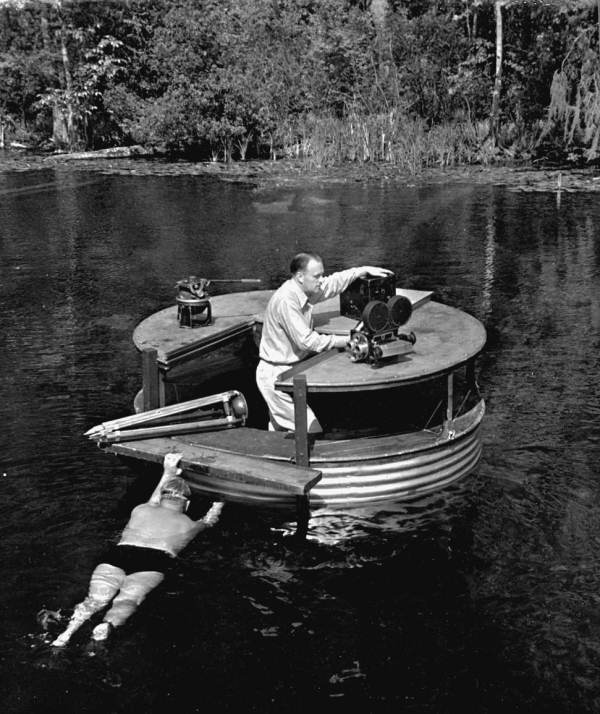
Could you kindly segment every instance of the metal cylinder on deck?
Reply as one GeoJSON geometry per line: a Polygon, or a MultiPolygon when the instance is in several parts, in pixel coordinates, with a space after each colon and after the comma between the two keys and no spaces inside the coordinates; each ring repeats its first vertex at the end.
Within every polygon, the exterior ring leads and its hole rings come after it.
{"type": "Polygon", "coordinates": [[[409,353],[413,350],[414,341],[407,339],[395,339],[395,340],[373,345],[372,350],[373,359],[377,361],[409,353]]]}
{"type": "Polygon", "coordinates": [[[176,296],[177,310],[177,316],[180,327],[191,328],[199,327],[211,324],[212,320],[212,312],[209,298],[197,298],[187,294],[176,296]]]}

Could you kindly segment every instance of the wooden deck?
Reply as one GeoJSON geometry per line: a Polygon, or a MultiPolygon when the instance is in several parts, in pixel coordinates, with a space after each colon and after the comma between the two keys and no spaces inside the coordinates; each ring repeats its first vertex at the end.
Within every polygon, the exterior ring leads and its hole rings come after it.
{"type": "Polygon", "coordinates": [[[234,453],[213,448],[199,442],[195,436],[185,436],[156,438],[111,444],[107,449],[113,453],[128,457],[161,464],[166,454],[170,452],[182,453],[182,458],[180,464],[191,483],[210,482],[213,495],[217,497],[228,492],[232,482],[244,485],[273,489],[294,495],[305,496],[321,477],[321,471],[311,468],[298,466],[289,462],[277,463],[238,452],[234,453]],[[221,483],[223,490],[218,490],[221,483]]]}
{"type": "MultiPolygon", "coordinates": [[[[159,311],[144,320],[136,327],[133,336],[134,345],[141,351],[156,350],[158,363],[167,366],[183,354],[194,352],[208,352],[240,335],[251,331],[255,323],[262,323],[264,312],[273,290],[255,291],[232,293],[211,297],[213,320],[211,325],[191,329],[179,327],[177,316],[177,305],[159,311]]],[[[316,329],[325,334],[349,334],[350,329],[356,325],[356,320],[340,316],[339,309],[339,296],[318,304],[314,308],[314,321],[316,329]]],[[[413,306],[419,307],[431,297],[431,292],[397,289],[397,293],[404,295],[410,299],[413,306]]]]}
{"type": "MultiPolygon", "coordinates": [[[[305,374],[308,392],[340,392],[372,390],[413,383],[448,373],[467,362],[481,351],[486,341],[486,333],[482,324],[475,318],[457,309],[433,301],[425,304],[415,311],[409,322],[400,329],[405,332],[414,331],[417,340],[412,351],[374,367],[365,362],[352,362],[344,351],[317,355],[302,362],[282,374],[275,386],[279,389],[291,393],[293,389],[293,377],[299,374],[305,374]]],[[[338,325],[350,319],[338,316],[335,320],[338,325]]]]}
{"type": "MultiPolygon", "coordinates": [[[[234,429],[191,434],[174,438],[169,442],[172,448],[178,443],[184,443],[202,449],[208,449],[217,453],[244,455],[260,459],[264,459],[284,465],[293,462],[296,456],[294,434],[284,432],[274,432],[248,427],[239,427],[234,429]]],[[[320,462],[351,461],[366,459],[387,458],[435,447],[442,437],[442,429],[438,429],[383,436],[370,436],[337,440],[319,439],[315,441],[311,449],[311,464],[317,467],[320,462]]],[[[460,417],[455,420],[455,426],[458,431],[468,426],[468,420],[460,417]]],[[[469,416],[470,420],[481,418],[477,410],[474,416],[469,416]]],[[[109,450],[115,451],[119,444],[110,445],[109,450]]],[[[136,444],[131,442],[132,448],[136,444]]]]}

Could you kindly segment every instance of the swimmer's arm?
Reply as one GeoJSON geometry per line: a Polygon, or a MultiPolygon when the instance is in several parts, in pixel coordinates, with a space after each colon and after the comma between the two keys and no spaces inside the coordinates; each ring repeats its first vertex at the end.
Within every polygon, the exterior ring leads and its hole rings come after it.
{"type": "Polygon", "coordinates": [[[224,504],[223,502],[214,502],[203,518],[200,519],[194,522],[193,529],[195,534],[203,530],[216,524],[218,520],[224,504]]]}
{"type": "Polygon", "coordinates": [[[182,469],[177,466],[183,454],[175,453],[169,453],[165,455],[163,463],[164,468],[162,476],[147,503],[151,505],[159,505],[160,501],[160,496],[162,488],[165,482],[173,477],[181,474],[182,469]]]}

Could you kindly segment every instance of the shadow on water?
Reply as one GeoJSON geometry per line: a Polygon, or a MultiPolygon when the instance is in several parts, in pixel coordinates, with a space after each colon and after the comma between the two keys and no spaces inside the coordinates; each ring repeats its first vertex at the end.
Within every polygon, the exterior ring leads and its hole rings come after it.
{"type": "Polygon", "coordinates": [[[456,184],[414,187],[362,184],[272,190],[268,195],[239,184],[223,184],[193,176],[114,175],[62,169],[0,174],[1,280],[0,412],[4,426],[0,438],[1,617],[0,700],[10,713],[164,711],[270,712],[360,708],[366,712],[599,712],[600,617],[600,489],[598,485],[600,393],[600,209],[589,195],[566,194],[558,207],[553,193],[516,193],[499,186],[456,184]],[[118,535],[132,506],[147,497],[151,486],[81,437],[91,425],[127,414],[139,385],[139,363],[131,342],[132,326],[151,313],[172,303],[175,280],[189,274],[259,276],[266,288],[278,285],[293,252],[317,248],[329,270],[365,263],[385,265],[395,270],[402,286],[434,290],[437,297],[484,320],[490,341],[480,363],[480,382],[487,403],[483,457],[475,475],[427,499],[354,511],[316,510],[303,546],[294,539],[292,518],[230,505],[219,523],[189,546],[172,577],[104,647],[89,646],[90,624],[63,653],[49,648],[51,634],[85,593],[89,575],[106,543],[118,535]]]}

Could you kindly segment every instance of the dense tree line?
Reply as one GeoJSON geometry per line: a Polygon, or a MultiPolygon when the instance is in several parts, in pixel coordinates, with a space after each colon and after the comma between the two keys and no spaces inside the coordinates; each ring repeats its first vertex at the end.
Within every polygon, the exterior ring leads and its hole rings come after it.
{"type": "Polygon", "coordinates": [[[391,162],[414,169],[426,164],[449,164],[550,156],[591,161],[598,157],[600,133],[600,0],[201,0],[108,0],[92,2],[69,0],[0,0],[0,141],[71,150],[134,143],[203,158],[231,160],[259,157],[298,156],[319,164],[346,160],[391,162]]]}

